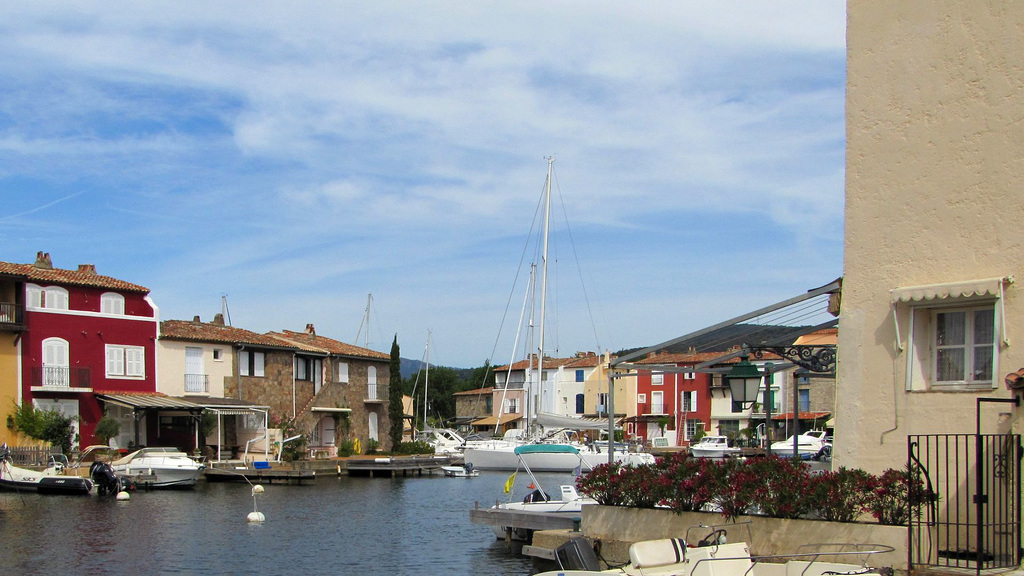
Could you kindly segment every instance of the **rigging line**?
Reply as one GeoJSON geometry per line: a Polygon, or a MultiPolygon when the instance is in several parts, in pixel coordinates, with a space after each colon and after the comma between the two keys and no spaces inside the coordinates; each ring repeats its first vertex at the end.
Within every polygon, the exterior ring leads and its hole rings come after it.
{"type": "Polygon", "coordinates": [[[569,239],[570,245],[576,265],[578,274],[594,337],[596,346],[596,352],[600,353],[601,349],[600,339],[598,335],[591,306],[578,255],[571,226],[570,227],[564,199],[561,193],[560,187],[557,183],[557,175],[552,169],[552,176],[555,182],[559,200],[563,210],[563,214],[566,224],[566,228],[569,239]]]}
{"type": "MultiPolygon", "coordinates": [[[[542,208],[542,202],[538,201],[534,216],[531,225],[530,230],[526,237],[526,241],[524,245],[511,289],[507,298],[506,303],[492,349],[487,359],[488,363],[492,362],[495,355],[504,325],[507,318],[513,296],[523,268],[523,263],[526,259],[526,255],[530,246],[530,242],[542,208]]],[[[486,379],[486,372],[483,377],[486,379]]],[[[486,380],[481,385],[486,384],[486,380]]],[[[542,192],[541,198],[543,198],[542,192]]]]}
{"type": "Polygon", "coordinates": [[[799,305],[776,311],[779,315],[775,316],[767,314],[763,317],[774,322],[778,322],[803,313],[809,310],[816,314],[827,313],[827,308],[822,308],[827,305],[828,299],[811,299],[799,305]]]}

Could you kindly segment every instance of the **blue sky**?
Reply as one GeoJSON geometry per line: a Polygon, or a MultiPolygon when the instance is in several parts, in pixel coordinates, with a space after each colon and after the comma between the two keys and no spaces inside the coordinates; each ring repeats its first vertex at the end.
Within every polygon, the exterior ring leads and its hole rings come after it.
{"type": "Polygon", "coordinates": [[[404,357],[420,359],[430,329],[432,363],[461,367],[508,361],[525,290],[519,264],[545,179],[547,155],[556,159],[553,269],[547,352],[554,355],[651,345],[825,284],[841,275],[844,161],[845,2],[810,0],[801,2],[399,2],[33,3],[0,6],[0,195],[0,261],[32,262],[37,251],[49,252],[58,268],[94,263],[99,272],[149,287],[164,319],[212,318],[226,293],[233,325],[257,331],[300,329],[313,322],[320,334],[352,343],[359,331],[369,293],[374,294],[368,345],[386,351],[397,333],[404,357]]]}

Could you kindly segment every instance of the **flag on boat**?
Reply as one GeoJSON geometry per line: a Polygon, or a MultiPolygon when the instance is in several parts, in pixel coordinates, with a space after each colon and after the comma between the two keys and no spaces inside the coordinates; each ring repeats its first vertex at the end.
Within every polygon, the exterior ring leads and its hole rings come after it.
{"type": "Polygon", "coordinates": [[[504,486],[504,491],[506,494],[510,493],[511,489],[514,484],[515,479],[517,472],[513,472],[507,480],[504,486]]]}
{"type": "Polygon", "coordinates": [[[581,465],[580,463],[573,471],[573,473],[574,477],[578,477],[580,476],[582,471],[581,469],[581,465]]]}

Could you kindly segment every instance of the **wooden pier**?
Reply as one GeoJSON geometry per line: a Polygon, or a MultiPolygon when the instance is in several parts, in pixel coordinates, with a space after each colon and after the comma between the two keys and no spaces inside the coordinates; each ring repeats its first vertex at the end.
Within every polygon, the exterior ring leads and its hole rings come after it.
{"type": "Polygon", "coordinates": [[[504,529],[506,542],[515,539],[530,542],[534,531],[551,530],[578,529],[580,522],[580,513],[567,514],[563,513],[530,512],[495,508],[480,508],[479,503],[470,511],[470,519],[472,523],[504,529]]]}
{"type": "Polygon", "coordinates": [[[207,481],[226,482],[240,482],[274,484],[274,483],[295,484],[300,485],[304,482],[314,482],[317,474],[312,470],[300,470],[277,468],[271,468],[237,467],[233,468],[219,467],[205,469],[204,476],[207,481]]]}
{"type": "Polygon", "coordinates": [[[447,464],[446,460],[429,457],[380,457],[382,458],[348,460],[346,468],[349,477],[385,477],[430,475],[441,472],[441,466],[447,464]]]}

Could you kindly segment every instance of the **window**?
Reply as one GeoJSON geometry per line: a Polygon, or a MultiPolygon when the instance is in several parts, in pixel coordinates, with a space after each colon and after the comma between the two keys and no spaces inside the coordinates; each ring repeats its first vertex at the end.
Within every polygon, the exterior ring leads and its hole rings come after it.
{"type": "Polygon", "coordinates": [[[651,382],[653,386],[658,386],[663,385],[664,381],[664,373],[654,373],[651,378],[652,378],[651,382]]]}
{"type": "Polygon", "coordinates": [[[806,389],[801,389],[797,391],[799,396],[798,401],[799,403],[798,408],[800,412],[810,412],[810,390],[806,389]]]}
{"type": "Polygon", "coordinates": [[[125,309],[125,301],[122,295],[115,293],[105,293],[101,295],[101,313],[113,315],[124,315],[125,309]]]}
{"type": "Polygon", "coordinates": [[[664,414],[665,410],[663,400],[663,392],[659,391],[653,391],[651,394],[651,414],[664,414]]]}
{"type": "Polygon", "coordinates": [[[295,359],[295,376],[296,380],[310,380],[310,359],[296,356],[295,359]]]}
{"type": "Polygon", "coordinates": [[[371,366],[367,368],[367,373],[368,385],[373,386],[377,384],[377,370],[375,366],[371,366]]]}
{"type": "Polygon", "coordinates": [[[1013,283],[1011,276],[898,288],[890,291],[897,350],[906,356],[906,391],[950,390],[981,390],[995,388],[1000,348],[1009,345],[1003,299],[1006,285],[1013,283]]]}
{"type": "Polygon", "coordinates": [[[719,420],[719,430],[720,434],[731,438],[734,438],[739,435],[739,420],[719,420]]]}
{"type": "Polygon", "coordinates": [[[584,394],[575,394],[575,410],[576,414],[584,414],[585,398],[584,394]]]}
{"type": "Polygon", "coordinates": [[[695,372],[684,372],[683,375],[683,379],[686,380],[693,380],[697,377],[695,372]]]}
{"type": "Polygon", "coordinates": [[[684,391],[680,393],[680,402],[683,412],[697,412],[697,391],[684,391]]]}
{"type": "Polygon", "coordinates": [[[596,413],[599,415],[607,415],[607,393],[598,393],[597,398],[596,413]]]}
{"type": "Polygon", "coordinates": [[[339,362],[337,366],[337,382],[344,383],[349,383],[349,367],[348,363],[344,362],[339,362]]]}
{"type": "Polygon", "coordinates": [[[265,377],[265,353],[256,351],[243,350],[239,352],[239,374],[243,376],[265,377]]]}
{"type": "Polygon", "coordinates": [[[31,308],[37,308],[63,310],[68,310],[68,293],[66,289],[58,287],[42,287],[30,284],[26,286],[27,306],[31,308]]]}
{"type": "Polygon", "coordinates": [[[697,419],[690,419],[686,421],[686,432],[687,438],[691,438],[697,434],[698,429],[704,430],[704,421],[697,419]]]}
{"type": "Polygon", "coordinates": [[[576,370],[575,371],[575,382],[584,382],[584,370],[580,369],[576,370]]]}
{"type": "Polygon", "coordinates": [[[641,393],[637,395],[637,403],[640,404],[645,404],[647,400],[646,394],[645,393],[641,393]]]}
{"type": "Polygon", "coordinates": [[[69,353],[69,346],[67,341],[59,338],[49,338],[42,341],[43,365],[42,386],[61,387],[70,387],[69,353]]]}
{"type": "Polygon", "coordinates": [[[222,349],[216,348],[215,347],[212,351],[213,359],[215,361],[222,361],[223,359],[223,354],[222,349]]]}
{"type": "Polygon", "coordinates": [[[515,398],[510,399],[506,399],[505,406],[505,414],[519,414],[519,399],[515,398]]]}
{"type": "Polygon", "coordinates": [[[106,376],[116,378],[145,378],[145,351],[143,347],[117,345],[106,345],[106,376]]]}
{"type": "Polygon", "coordinates": [[[939,385],[992,385],[995,333],[994,324],[995,318],[994,307],[984,307],[933,311],[932,316],[934,330],[932,341],[934,345],[932,361],[934,384],[939,385]]]}

